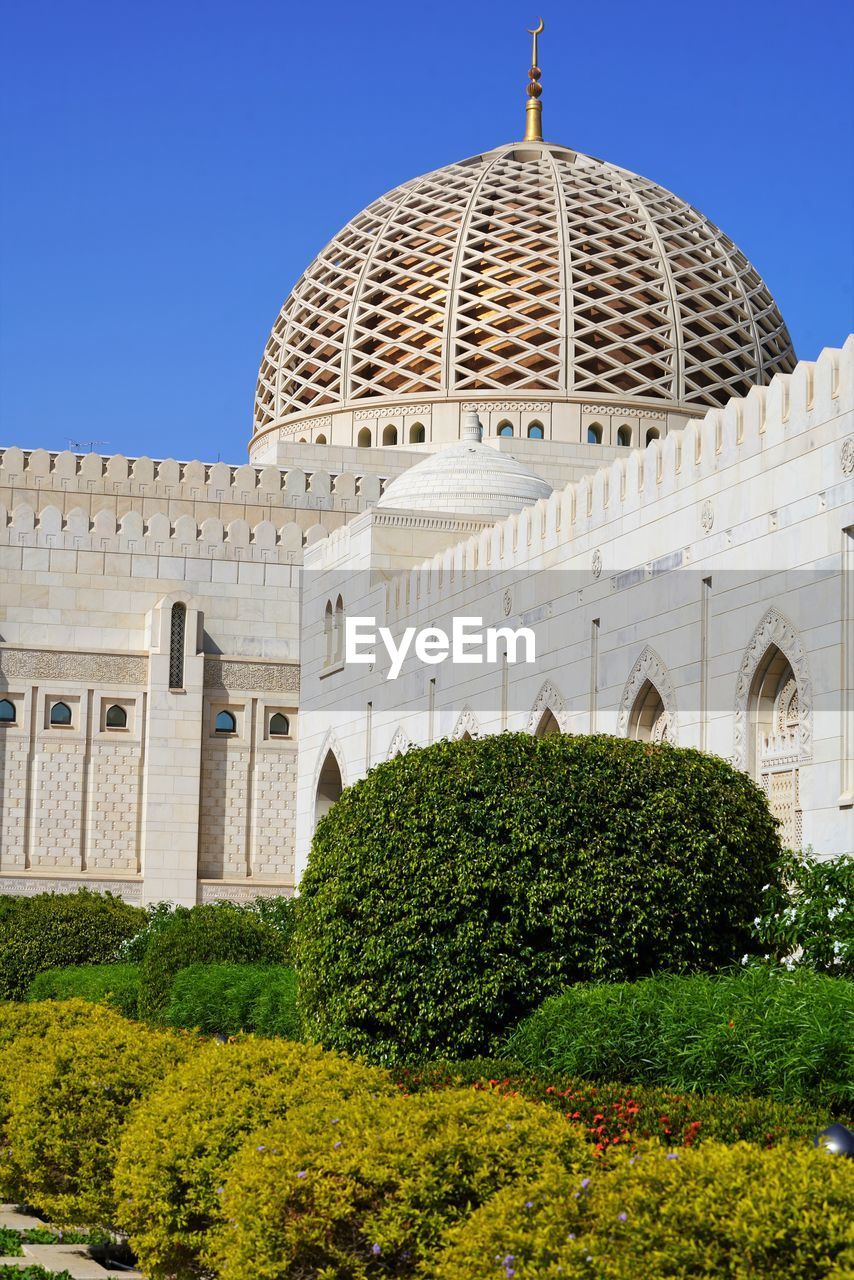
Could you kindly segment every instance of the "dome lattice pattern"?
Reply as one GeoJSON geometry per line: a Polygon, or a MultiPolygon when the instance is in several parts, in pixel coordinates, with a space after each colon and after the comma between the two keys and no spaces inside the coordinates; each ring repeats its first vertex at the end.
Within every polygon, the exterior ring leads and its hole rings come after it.
{"type": "Polygon", "coordinates": [[[620,397],[685,405],[716,405],[794,367],[795,355],[783,319],[760,276],[728,237],[689,204],[642,177],[602,161],[547,144],[506,146],[410,181],[381,197],[345,226],[310,265],[283,306],[265,349],[256,395],[256,432],[293,413],[390,396],[436,396],[509,391],[620,397]]]}

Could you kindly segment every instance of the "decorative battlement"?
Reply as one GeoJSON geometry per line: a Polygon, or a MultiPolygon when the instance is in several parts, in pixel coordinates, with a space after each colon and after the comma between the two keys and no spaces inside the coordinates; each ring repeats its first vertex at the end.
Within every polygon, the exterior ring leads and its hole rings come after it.
{"type": "Polygon", "coordinates": [[[76,454],[69,451],[53,453],[40,449],[25,451],[15,446],[0,450],[0,485],[20,489],[51,489],[116,496],[270,506],[311,505],[311,500],[362,500],[355,510],[378,500],[385,480],[375,475],[356,472],[304,471],[298,468],[283,469],[272,465],[261,467],[169,459],[129,458],[122,455],[76,454]]]}
{"type": "MultiPolygon", "coordinates": [[[[854,408],[854,334],[841,349],[826,348],[815,362],[800,362],[791,374],[777,374],[768,387],[753,387],[746,397],[731,399],[724,409],[711,409],[701,418],[638,451],[634,450],[594,473],[442,552],[391,580],[386,587],[387,617],[402,617],[456,590],[467,573],[482,569],[499,570],[529,566],[539,555],[577,540],[581,551],[594,531],[632,516],[631,527],[639,535],[648,519],[646,509],[672,495],[677,507],[691,500],[688,490],[695,487],[698,534],[710,535],[714,524],[714,508],[707,495],[717,489],[712,478],[725,469],[763,456],[792,437],[801,436],[854,408]],[[713,481],[708,487],[699,483],[708,477],[713,481]]],[[[839,480],[854,472],[854,437],[842,440],[835,470],[839,480]]],[[[639,546],[638,563],[644,558],[639,546]]]]}

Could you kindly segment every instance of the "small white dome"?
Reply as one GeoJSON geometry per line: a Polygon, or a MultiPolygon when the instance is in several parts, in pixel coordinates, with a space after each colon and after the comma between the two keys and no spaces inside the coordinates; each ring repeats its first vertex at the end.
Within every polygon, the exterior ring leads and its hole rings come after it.
{"type": "Polygon", "coordinates": [[[481,443],[481,427],[476,415],[471,414],[463,441],[429,456],[403,473],[390,484],[377,502],[376,507],[438,513],[486,516],[501,519],[550,495],[553,487],[513,457],[481,443]]]}

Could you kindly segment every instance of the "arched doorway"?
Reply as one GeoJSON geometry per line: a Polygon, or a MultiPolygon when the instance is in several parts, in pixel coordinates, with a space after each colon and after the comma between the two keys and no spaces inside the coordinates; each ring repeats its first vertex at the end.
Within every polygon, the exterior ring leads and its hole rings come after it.
{"type": "Polygon", "coordinates": [[[750,771],[765,793],[772,813],[781,822],[780,837],[784,847],[799,849],[802,843],[802,813],[800,801],[799,763],[801,750],[801,716],[798,684],[790,662],[778,647],[772,644],[765,653],[756,670],[751,686],[749,704],[749,763],[750,771]]]}
{"type": "Polygon", "coordinates": [[[661,694],[656,686],[651,680],[647,680],[641,688],[634,702],[629,718],[627,737],[635,740],[658,743],[671,741],[671,733],[670,720],[661,694]]]}
{"type": "Polygon", "coordinates": [[[334,752],[330,749],[327,753],[319,774],[316,791],[315,808],[315,822],[319,821],[331,808],[340,797],[343,790],[343,785],[340,768],[334,752]]]}

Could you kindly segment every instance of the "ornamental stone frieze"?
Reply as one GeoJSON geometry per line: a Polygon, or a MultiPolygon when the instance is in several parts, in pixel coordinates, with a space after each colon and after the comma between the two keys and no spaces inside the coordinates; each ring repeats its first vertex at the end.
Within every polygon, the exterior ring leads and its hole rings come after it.
{"type": "Polygon", "coordinates": [[[0,671],[9,680],[34,680],[69,681],[94,685],[112,685],[125,684],[143,687],[147,684],[148,670],[148,657],[133,655],[2,648],[0,652],[0,671]]]}
{"type": "Polygon", "coordinates": [[[299,692],[300,674],[298,663],[251,662],[225,659],[217,656],[206,656],[204,662],[204,680],[206,688],[241,690],[256,692],[299,692]]]}

